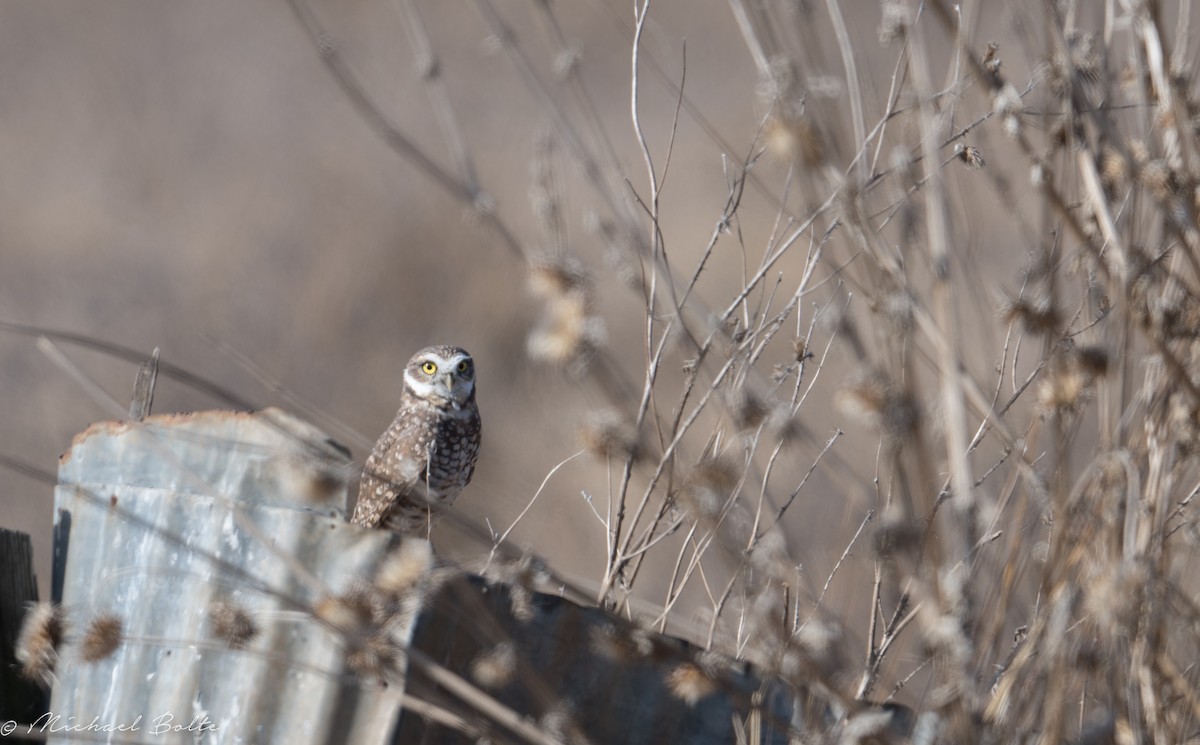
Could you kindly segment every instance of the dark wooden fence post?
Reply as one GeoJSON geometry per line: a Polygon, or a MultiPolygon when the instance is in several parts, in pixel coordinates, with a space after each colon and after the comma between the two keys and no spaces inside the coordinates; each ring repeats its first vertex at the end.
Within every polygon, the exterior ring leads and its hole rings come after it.
{"type": "Polygon", "coordinates": [[[23,617],[29,605],[38,599],[36,580],[33,570],[32,542],[27,534],[0,528],[0,721],[32,722],[45,712],[45,696],[40,688],[20,675],[15,656],[15,646],[23,617]]]}

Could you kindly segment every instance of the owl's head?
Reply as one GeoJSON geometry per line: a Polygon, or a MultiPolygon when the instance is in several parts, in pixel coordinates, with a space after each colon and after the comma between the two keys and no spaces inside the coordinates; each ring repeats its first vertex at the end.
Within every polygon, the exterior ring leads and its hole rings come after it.
{"type": "Polygon", "coordinates": [[[475,369],[473,359],[464,349],[452,346],[431,346],[418,351],[409,361],[404,372],[405,389],[416,397],[439,406],[448,406],[457,409],[474,399],[475,369]]]}

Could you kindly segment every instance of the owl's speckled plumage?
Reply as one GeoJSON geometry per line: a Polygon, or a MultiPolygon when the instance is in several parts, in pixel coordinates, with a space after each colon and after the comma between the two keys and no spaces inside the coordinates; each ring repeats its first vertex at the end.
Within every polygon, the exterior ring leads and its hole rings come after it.
{"type": "Polygon", "coordinates": [[[380,527],[411,535],[425,535],[441,511],[449,507],[472,477],[479,451],[481,428],[474,387],[475,373],[473,360],[465,350],[451,346],[435,346],[420,350],[410,360],[404,369],[404,388],[397,416],[377,442],[365,465],[352,522],[367,527],[380,527]]]}

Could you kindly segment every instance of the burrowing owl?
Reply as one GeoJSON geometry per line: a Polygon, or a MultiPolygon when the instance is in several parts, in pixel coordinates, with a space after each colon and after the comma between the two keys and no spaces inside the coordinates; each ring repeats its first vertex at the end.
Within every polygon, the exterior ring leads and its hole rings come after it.
{"type": "Polygon", "coordinates": [[[393,422],[379,439],[365,465],[352,522],[366,527],[381,527],[407,534],[424,535],[442,510],[448,508],[472,477],[479,451],[481,427],[475,396],[475,371],[473,359],[464,349],[451,346],[434,346],[420,350],[408,362],[403,375],[404,386],[399,409],[393,422]]]}

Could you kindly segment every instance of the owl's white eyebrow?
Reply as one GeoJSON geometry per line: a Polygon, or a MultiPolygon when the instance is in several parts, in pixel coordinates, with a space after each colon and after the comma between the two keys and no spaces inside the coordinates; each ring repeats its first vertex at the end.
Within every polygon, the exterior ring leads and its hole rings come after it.
{"type": "Polygon", "coordinates": [[[430,383],[416,379],[408,370],[405,370],[404,375],[405,384],[410,387],[413,391],[422,396],[427,396],[433,391],[433,387],[430,383]]]}

